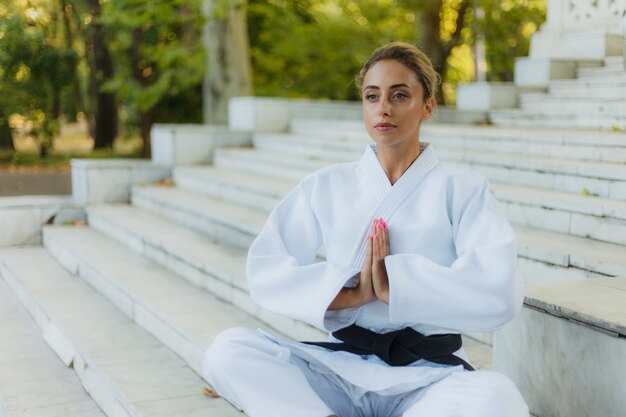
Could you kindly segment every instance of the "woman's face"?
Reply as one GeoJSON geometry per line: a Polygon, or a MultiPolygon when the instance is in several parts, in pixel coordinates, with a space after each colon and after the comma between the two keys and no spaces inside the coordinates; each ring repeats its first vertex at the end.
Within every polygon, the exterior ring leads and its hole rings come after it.
{"type": "Polygon", "coordinates": [[[427,120],[431,115],[435,104],[434,99],[430,98],[424,101],[423,96],[423,88],[417,77],[416,73],[397,61],[393,60],[381,60],[371,67],[364,77],[362,91],[363,112],[366,128],[371,138],[380,146],[396,146],[419,140],[419,128],[422,120],[427,120]]]}

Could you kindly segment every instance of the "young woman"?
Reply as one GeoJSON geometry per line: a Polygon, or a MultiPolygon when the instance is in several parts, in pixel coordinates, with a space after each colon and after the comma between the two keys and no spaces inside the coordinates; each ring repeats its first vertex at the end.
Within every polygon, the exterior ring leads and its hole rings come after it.
{"type": "Polygon", "coordinates": [[[205,372],[219,394],[244,410],[249,416],[354,417],[528,417],[528,408],[514,384],[502,374],[472,370],[461,347],[460,332],[482,332],[495,330],[510,320],[521,308],[524,287],[516,275],[516,247],[512,227],[496,213],[487,180],[473,171],[440,163],[431,144],[420,142],[420,127],[433,113],[438,78],[428,58],[416,46],[394,42],[375,51],[360,73],[359,84],[362,94],[364,123],[374,144],[367,146],[360,161],[328,167],[308,176],[278,204],[249,250],[247,269],[251,297],[264,308],[303,321],[331,333],[327,343],[306,343],[283,340],[260,331],[237,328],[219,334],[205,357],[205,372]],[[319,247],[325,247],[326,261],[315,260],[319,247]]]}

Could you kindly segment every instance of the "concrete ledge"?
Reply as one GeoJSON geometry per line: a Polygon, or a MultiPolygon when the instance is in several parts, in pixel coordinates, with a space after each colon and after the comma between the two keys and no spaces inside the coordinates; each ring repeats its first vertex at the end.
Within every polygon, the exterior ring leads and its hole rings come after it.
{"type": "Polygon", "coordinates": [[[85,220],[84,210],[74,204],[70,196],[24,196],[22,197],[6,197],[0,198],[0,225],[2,225],[2,233],[0,233],[0,247],[7,246],[34,245],[41,243],[41,230],[43,225],[47,223],[54,224],[61,224],[78,220],[85,220]]]}
{"type": "Polygon", "coordinates": [[[525,306],[521,313],[515,320],[494,335],[494,369],[509,375],[521,390],[533,413],[541,416],[574,417],[597,415],[620,416],[626,408],[626,360],[626,278],[604,278],[578,281],[566,281],[557,283],[528,285],[525,306]]]}
{"type": "Polygon", "coordinates": [[[228,128],[235,130],[262,132],[274,132],[287,131],[290,123],[292,110],[288,99],[260,97],[236,97],[231,99],[230,98],[228,111],[229,117],[228,128]]]}
{"type": "Polygon", "coordinates": [[[96,160],[75,159],[71,160],[72,170],[73,198],[75,205],[85,205],[103,203],[117,203],[130,201],[130,190],[132,185],[153,182],[157,180],[171,177],[171,170],[169,166],[158,165],[146,160],[130,159],[116,159],[96,160]]]}
{"type": "Polygon", "coordinates": [[[602,31],[582,33],[569,33],[565,35],[557,30],[546,30],[543,28],[531,36],[530,51],[530,56],[534,58],[547,58],[581,60],[601,60],[609,56],[617,56],[623,54],[623,36],[619,34],[609,33],[602,31]]]}
{"type": "Polygon", "coordinates": [[[508,108],[513,108],[518,106],[518,94],[537,91],[538,93],[544,89],[532,87],[529,88],[517,86],[511,83],[476,82],[458,86],[457,95],[457,109],[461,110],[486,111],[491,109],[508,108]]]}
{"type": "Polygon", "coordinates": [[[230,130],[225,126],[219,126],[192,124],[155,124],[151,129],[152,163],[159,165],[166,165],[171,166],[176,165],[209,164],[212,160],[213,152],[216,147],[238,145],[249,145],[251,141],[251,132],[230,130]]]}
{"type": "Polygon", "coordinates": [[[601,67],[602,61],[598,60],[585,61],[563,60],[545,58],[520,57],[515,59],[515,85],[521,87],[548,87],[551,80],[564,79],[576,79],[577,71],[580,68],[601,67]]]}

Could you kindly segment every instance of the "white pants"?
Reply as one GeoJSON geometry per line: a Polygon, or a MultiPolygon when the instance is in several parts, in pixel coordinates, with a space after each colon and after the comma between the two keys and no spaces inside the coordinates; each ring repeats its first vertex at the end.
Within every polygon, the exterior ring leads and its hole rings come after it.
{"type": "Polygon", "coordinates": [[[529,417],[529,411],[518,390],[508,378],[500,374],[486,371],[466,372],[456,372],[444,379],[427,387],[397,396],[384,396],[369,392],[356,400],[349,395],[350,388],[348,383],[342,385],[324,375],[311,370],[305,361],[294,355],[285,347],[280,346],[254,331],[242,328],[234,328],[222,332],[215,340],[205,355],[204,372],[216,391],[223,397],[235,404],[251,417],[325,417],[333,414],[342,417],[434,417],[529,417]]]}

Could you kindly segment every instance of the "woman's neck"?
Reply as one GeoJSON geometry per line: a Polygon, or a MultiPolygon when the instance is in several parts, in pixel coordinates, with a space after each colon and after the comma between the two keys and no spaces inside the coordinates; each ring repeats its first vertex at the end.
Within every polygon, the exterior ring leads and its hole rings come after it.
{"type": "Polygon", "coordinates": [[[377,156],[391,184],[395,184],[404,173],[418,157],[420,154],[420,148],[419,139],[411,142],[405,146],[391,146],[387,147],[377,146],[377,156]]]}

